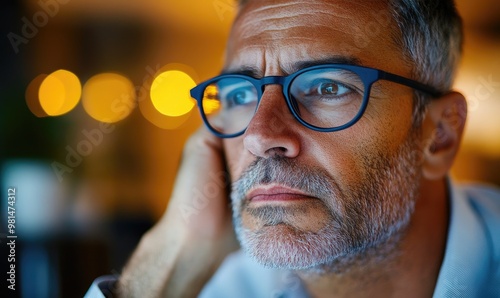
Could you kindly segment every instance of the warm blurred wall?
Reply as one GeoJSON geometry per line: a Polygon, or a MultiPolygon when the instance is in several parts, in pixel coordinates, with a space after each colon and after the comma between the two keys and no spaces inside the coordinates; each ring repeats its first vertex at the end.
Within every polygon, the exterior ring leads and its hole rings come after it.
{"type": "Polygon", "coordinates": [[[500,6],[497,0],[484,0],[478,1],[460,0],[456,2],[464,21],[465,32],[464,56],[457,77],[455,88],[464,93],[468,101],[468,117],[466,125],[466,131],[460,151],[452,173],[455,178],[462,181],[481,181],[500,185],[500,6]]]}

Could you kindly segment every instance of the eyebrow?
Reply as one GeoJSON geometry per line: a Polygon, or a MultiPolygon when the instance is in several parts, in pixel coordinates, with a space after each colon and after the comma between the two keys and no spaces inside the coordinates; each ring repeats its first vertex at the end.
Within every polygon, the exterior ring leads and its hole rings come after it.
{"type": "MultiPolygon", "coordinates": [[[[309,60],[297,61],[285,66],[282,70],[286,76],[290,74],[305,68],[319,65],[328,64],[340,64],[355,65],[362,66],[361,61],[357,58],[353,57],[339,56],[334,56],[315,60],[309,60]]],[[[235,69],[224,69],[219,75],[234,74],[238,74],[245,75],[256,78],[262,77],[262,70],[249,65],[245,65],[235,69]]]]}
{"type": "Polygon", "coordinates": [[[261,71],[258,69],[254,67],[250,66],[243,66],[236,69],[223,69],[220,75],[237,74],[249,76],[251,77],[258,78],[261,71]]]}

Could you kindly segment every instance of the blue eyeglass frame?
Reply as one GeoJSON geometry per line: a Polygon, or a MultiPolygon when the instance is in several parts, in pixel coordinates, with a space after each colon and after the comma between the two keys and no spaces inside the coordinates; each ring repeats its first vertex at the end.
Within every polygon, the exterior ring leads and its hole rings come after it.
{"type": "Polygon", "coordinates": [[[258,79],[250,76],[238,74],[224,74],[205,81],[190,90],[191,97],[196,99],[200,113],[205,124],[213,134],[221,138],[232,138],[242,135],[246,130],[248,126],[240,132],[229,134],[223,134],[219,132],[210,125],[203,107],[203,95],[207,86],[219,80],[227,78],[235,78],[244,79],[252,83],[258,93],[256,112],[259,105],[266,85],[278,84],[282,86],[282,91],[289,110],[300,123],[310,129],[321,132],[333,132],[345,129],[355,124],[363,115],[367,107],[373,83],[382,80],[394,82],[428,94],[435,98],[441,96],[442,92],[431,86],[426,84],[378,69],[355,65],[345,64],[323,64],[304,68],[287,76],[267,76],[258,79]],[[290,86],[296,77],[306,72],[325,68],[338,68],[350,71],[356,73],[361,79],[365,87],[362,104],[357,114],[352,120],[345,124],[337,127],[329,128],[318,127],[310,124],[301,119],[294,107],[294,103],[290,97],[290,86]]]}

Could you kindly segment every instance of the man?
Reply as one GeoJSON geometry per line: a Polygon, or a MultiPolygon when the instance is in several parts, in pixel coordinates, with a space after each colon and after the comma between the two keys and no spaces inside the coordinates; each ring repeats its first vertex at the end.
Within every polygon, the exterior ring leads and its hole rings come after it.
{"type": "Polygon", "coordinates": [[[241,2],[227,46],[226,61],[222,75],[199,85],[190,93],[198,100],[207,128],[201,128],[187,143],[173,193],[164,216],[143,238],[120,278],[116,292],[125,297],[391,297],[500,297],[500,195],[491,189],[455,186],[447,177],[460,144],[466,116],[466,101],[460,93],[450,91],[461,49],[461,24],[452,1],[396,0],[392,1],[302,0],[250,0],[241,2]],[[231,216],[242,251],[228,255],[236,249],[231,216]],[[232,183],[224,179],[227,170],[232,183]]]}

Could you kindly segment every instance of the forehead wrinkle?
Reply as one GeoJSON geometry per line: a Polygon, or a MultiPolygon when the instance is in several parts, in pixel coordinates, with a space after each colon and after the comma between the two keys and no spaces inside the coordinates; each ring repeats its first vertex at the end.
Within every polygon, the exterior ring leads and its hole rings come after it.
{"type": "MultiPolygon", "coordinates": [[[[369,13],[373,12],[374,7],[369,5],[363,1],[344,1],[340,0],[334,1],[300,1],[292,2],[288,1],[276,4],[262,3],[270,1],[250,1],[250,5],[246,5],[238,14],[235,23],[245,23],[252,24],[252,21],[259,23],[271,19],[277,19],[292,18],[295,20],[303,21],[297,16],[308,15],[312,17],[304,20],[306,24],[311,25],[311,18],[314,20],[318,19],[318,16],[324,16],[327,18],[336,17],[350,20],[353,16],[353,13],[360,13],[361,18],[366,18],[369,13]]],[[[387,5],[382,5],[385,0],[378,3],[371,1],[371,5],[375,4],[379,7],[387,8],[387,5]]]]}
{"type": "Polygon", "coordinates": [[[286,2],[285,3],[277,4],[273,4],[260,7],[252,10],[254,12],[262,12],[267,10],[276,9],[280,9],[284,7],[289,7],[294,5],[298,5],[301,3],[295,2],[297,3],[286,2]]]}
{"type": "MultiPolygon", "coordinates": [[[[281,23],[281,24],[276,23],[274,24],[269,24],[266,29],[258,32],[255,27],[248,27],[243,30],[241,37],[243,40],[248,39],[252,39],[253,37],[257,37],[268,40],[268,39],[272,40],[285,34],[287,34],[286,31],[293,30],[310,30],[312,26],[305,24],[295,24],[289,23],[285,24],[281,23]]],[[[314,42],[318,42],[318,40],[314,40],[314,36],[322,36],[318,33],[324,34],[323,30],[319,30],[324,28],[329,30],[329,34],[333,34],[336,31],[340,33],[345,32],[344,28],[333,27],[329,24],[320,25],[315,23],[314,28],[318,30],[311,32],[313,34],[307,37],[301,36],[300,37],[292,36],[287,35],[286,40],[296,39],[299,38],[304,40],[306,39],[311,40],[314,42]]]]}
{"type": "Polygon", "coordinates": [[[248,5],[239,13],[238,17],[245,14],[249,15],[254,14],[261,14],[261,13],[280,16],[293,16],[293,10],[314,14],[329,11],[325,13],[330,13],[337,11],[348,14],[354,4],[370,10],[373,9],[361,1],[347,1],[337,0],[335,4],[333,1],[316,1],[312,0],[306,1],[297,1],[293,2],[287,0],[283,3],[279,4],[270,4],[266,3],[265,5],[255,7],[255,5],[262,5],[262,2],[256,1],[250,1],[254,6],[248,5]],[[347,7],[343,7],[339,2],[343,2],[344,4],[348,4],[347,7]]]}
{"type": "MultiPolygon", "coordinates": [[[[265,34],[249,31],[247,36],[241,36],[241,40],[245,45],[245,49],[249,49],[262,47],[261,45],[257,45],[257,42],[261,42],[266,43],[267,46],[276,48],[278,50],[283,51],[287,51],[291,50],[289,46],[301,44],[307,44],[307,48],[313,49],[316,46],[321,46],[326,38],[333,34],[343,34],[342,30],[330,27],[326,28],[328,31],[320,30],[322,26],[311,32],[310,27],[304,26],[295,26],[289,28],[286,30],[282,29],[266,30],[265,34]],[[299,34],[290,36],[286,31],[291,31],[293,30],[299,34]],[[298,33],[307,31],[307,35],[298,33]]],[[[334,42],[330,46],[335,47],[334,42]]]]}
{"type": "MultiPolygon", "coordinates": [[[[328,12],[312,10],[313,11],[300,11],[296,12],[292,11],[280,11],[279,13],[273,14],[266,16],[251,16],[252,13],[248,13],[251,15],[245,17],[245,20],[242,25],[251,27],[256,25],[258,26],[265,22],[267,25],[272,24],[276,25],[284,23],[292,23],[293,25],[297,24],[320,25],[319,23],[311,23],[311,21],[321,21],[321,25],[331,25],[331,18],[344,19],[350,19],[350,17],[340,13],[328,12]]],[[[288,24],[282,24],[286,26],[288,24]]]]}
{"type": "MultiPolygon", "coordinates": [[[[270,26],[259,33],[251,28],[244,28],[240,34],[232,39],[238,41],[239,45],[239,55],[254,50],[258,51],[262,49],[262,44],[265,44],[267,48],[266,51],[272,51],[284,53],[298,49],[305,54],[317,54],[313,49],[317,46],[322,46],[326,40],[335,35],[340,36],[345,35],[345,28],[334,27],[330,24],[324,25],[316,25],[315,30],[311,30],[311,26],[306,24],[300,24],[281,29],[274,26],[270,26]],[[295,47],[300,44],[307,44],[307,47],[295,47]],[[293,30],[294,34],[290,34],[293,30]]],[[[335,48],[335,44],[331,44],[331,48],[335,48]]],[[[231,47],[230,50],[236,49],[231,47]]]]}
{"type": "MultiPolygon", "coordinates": [[[[325,28],[329,30],[333,30],[344,31],[344,26],[333,26],[332,17],[343,20],[349,20],[349,17],[344,15],[321,12],[296,12],[294,13],[289,13],[286,16],[276,15],[272,15],[268,17],[258,18],[247,17],[245,21],[240,25],[241,33],[240,37],[244,39],[263,34],[268,34],[272,36],[284,33],[283,31],[299,28],[305,28],[310,29],[311,27],[320,28],[325,28]],[[263,28],[263,23],[266,26],[263,28]]],[[[287,14],[286,12],[280,12],[280,14],[287,14]]]]}

